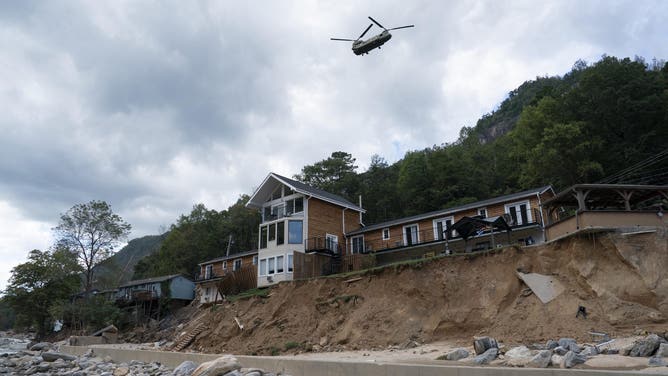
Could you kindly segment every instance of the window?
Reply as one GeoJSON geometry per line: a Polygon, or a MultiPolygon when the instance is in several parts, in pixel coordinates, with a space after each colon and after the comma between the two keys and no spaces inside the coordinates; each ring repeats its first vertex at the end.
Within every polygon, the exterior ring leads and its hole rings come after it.
{"type": "Polygon", "coordinates": [[[362,253],[364,252],[364,236],[362,235],[360,236],[356,236],[351,238],[351,251],[353,254],[362,253]]]}
{"type": "Polygon", "coordinates": [[[274,224],[270,224],[269,227],[268,233],[269,239],[267,240],[271,241],[274,241],[276,238],[276,225],[274,224]]]}
{"type": "Polygon", "coordinates": [[[527,224],[532,222],[530,206],[529,200],[524,202],[516,203],[505,205],[505,209],[506,213],[510,215],[512,223],[509,224],[516,226],[527,224]]]}
{"type": "Polygon", "coordinates": [[[339,253],[338,239],[338,235],[326,234],[325,239],[325,245],[327,249],[335,253],[339,253]]]}
{"type": "Polygon", "coordinates": [[[408,246],[416,244],[420,243],[419,242],[419,231],[418,226],[419,225],[416,224],[412,225],[404,226],[404,245],[408,246]]]}
{"type": "Polygon", "coordinates": [[[253,256],[252,260],[252,264],[255,265],[257,265],[258,261],[258,256],[253,256]]]}
{"type": "Polygon", "coordinates": [[[303,212],[304,208],[303,199],[303,197],[299,197],[294,200],[294,213],[298,213],[303,212]]]}
{"type": "Polygon", "coordinates": [[[235,261],[234,259],[233,270],[236,271],[240,269],[241,269],[242,265],[242,259],[236,259],[235,261]]]}
{"type": "Polygon", "coordinates": [[[281,198],[282,188],[283,187],[279,186],[272,192],[271,199],[272,201],[277,199],[281,198]]]}
{"type": "Polygon", "coordinates": [[[293,271],[293,254],[288,254],[287,257],[287,271],[288,273],[292,273],[293,271]]]}
{"type": "Polygon", "coordinates": [[[488,214],[487,213],[487,209],[485,208],[480,208],[482,209],[478,209],[478,215],[483,218],[487,218],[488,214]]]}
{"type": "Polygon", "coordinates": [[[388,228],[386,228],[382,230],[382,239],[384,240],[388,240],[390,237],[390,229],[388,228]]]}
{"type": "Polygon", "coordinates": [[[272,257],[267,259],[268,261],[268,275],[273,275],[275,272],[275,258],[272,257]]]}
{"type": "Polygon", "coordinates": [[[264,221],[268,221],[272,219],[271,214],[271,207],[269,206],[267,206],[263,208],[263,219],[264,221]]]}
{"type": "MultiPolygon", "coordinates": [[[[437,219],[433,221],[434,225],[434,240],[445,240],[445,233],[448,227],[453,225],[454,221],[453,217],[447,217],[443,218],[437,219]]],[[[452,238],[457,236],[457,232],[452,229],[448,235],[448,239],[452,238]]]]}
{"type": "Polygon", "coordinates": [[[262,259],[261,261],[260,259],[260,275],[264,276],[265,275],[267,274],[267,261],[266,259],[262,259]]]}
{"type": "Polygon", "coordinates": [[[213,265],[209,264],[210,265],[206,265],[205,270],[205,279],[208,279],[212,277],[212,269],[213,265]]]}
{"type": "Polygon", "coordinates": [[[276,259],[276,273],[283,273],[284,271],[284,256],[277,256],[276,259]]]}
{"type": "Polygon", "coordinates": [[[225,270],[227,269],[227,261],[223,261],[222,267],[224,271],[225,270]]]}
{"type": "Polygon", "coordinates": [[[283,186],[284,192],[284,196],[286,196],[291,195],[295,193],[291,188],[287,186],[283,186]]]}
{"type": "Polygon", "coordinates": [[[262,226],[260,230],[260,249],[268,248],[267,247],[267,226],[262,226]]]}
{"type": "Polygon", "coordinates": [[[282,203],[281,204],[275,205],[271,207],[271,213],[272,219],[282,218],[284,216],[285,212],[285,205],[286,204],[282,203]]]}
{"type": "Polygon", "coordinates": [[[288,244],[301,244],[303,241],[303,225],[302,221],[288,221],[288,244]]]}
{"type": "Polygon", "coordinates": [[[285,222],[282,221],[277,223],[277,240],[276,244],[279,245],[285,244],[284,243],[285,231],[285,222]]]}

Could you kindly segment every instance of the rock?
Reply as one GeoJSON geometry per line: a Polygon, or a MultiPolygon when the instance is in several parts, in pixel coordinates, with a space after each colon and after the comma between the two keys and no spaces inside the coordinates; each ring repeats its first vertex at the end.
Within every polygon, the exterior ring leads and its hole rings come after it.
{"type": "Polygon", "coordinates": [[[490,363],[492,361],[497,357],[498,353],[498,349],[494,347],[493,348],[489,348],[488,350],[481,354],[473,358],[472,362],[479,365],[486,364],[490,363]]]}
{"type": "Polygon", "coordinates": [[[544,368],[548,367],[551,361],[552,353],[550,350],[540,350],[526,365],[527,367],[538,368],[544,368]]]}
{"type": "Polygon", "coordinates": [[[52,346],[53,345],[49,342],[40,342],[33,345],[29,348],[29,350],[34,351],[41,351],[50,349],[52,346]]]}
{"type": "Polygon", "coordinates": [[[187,360],[183,362],[173,370],[172,375],[175,376],[190,376],[198,366],[197,364],[192,361],[187,360]]]}
{"type": "Polygon", "coordinates": [[[329,341],[328,337],[326,336],[324,336],[320,338],[319,345],[323,347],[327,345],[329,341]]]}
{"type": "Polygon", "coordinates": [[[521,367],[525,366],[532,359],[535,354],[529,349],[525,346],[518,346],[520,347],[515,347],[509,350],[505,353],[506,365],[510,366],[521,367]]]}
{"type": "Polygon", "coordinates": [[[488,337],[480,337],[478,338],[474,338],[474,343],[473,341],[474,349],[477,356],[484,353],[489,349],[493,348],[497,349],[497,355],[499,346],[497,342],[494,338],[488,337]]]}
{"type": "Polygon", "coordinates": [[[666,362],[663,358],[659,357],[650,357],[649,360],[648,365],[651,367],[661,367],[668,366],[668,362],[666,362]]]}
{"type": "Polygon", "coordinates": [[[108,355],[104,357],[103,360],[104,362],[109,363],[113,361],[112,357],[108,355]]]}
{"type": "Polygon", "coordinates": [[[561,356],[563,356],[569,351],[568,349],[561,346],[557,346],[557,347],[553,349],[553,352],[561,356]]]}
{"type": "Polygon", "coordinates": [[[552,350],[560,345],[559,344],[557,341],[553,340],[548,340],[545,346],[546,349],[548,350],[552,350]]]}
{"type": "Polygon", "coordinates": [[[41,356],[45,361],[50,362],[56,361],[58,359],[62,359],[66,361],[73,361],[77,359],[75,356],[70,355],[61,353],[53,352],[45,352],[41,354],[41,356]]]}
{"type": "Polygon", "coordinates": [[[566,353],[566,354],[563,358],[561,364],[561,368],[571,368],[576,365],[578,364],[582,364],[588,359],[584,356],[576,353],[572,351],[570,351],[566,353]]]}
{"type": "Polygon", "coordinates": [[[241,367],[236,358],[230,355],[225,355],[212,361],[207,362],[203,363],[198,367],[194,371],[190,376],[219,376],[231,371],[240,369],[241,367]]]}
{"type": "Polygon", "coordinates": [[[242,375],[247,376],[263,376],[263,373],[261,371],[257,371],[256,370],[252,371],[249,371],[242,375]]]}
{"type": "Polygon", "coordinates": [[[236,370],[235,370],[228,372],[223,375],[224,376],[243,376],[243,375],[240,371],[236,370]]]}
{"type": "Polygon", "coordinates": [[[469,353],[466,349],[462,348],[458,348],[448,353],[444,356],[445,360],[456,361],[465,358],[469,357],[469,353]]]}
{"type": "Polygon", "coordinates": [[[661,343],[658,348],[655,355],[657,357],[668,357],[668,344],[666,343],[661,343]]]}
{"type": "Polygon", "coordinates": [[[569,348],[570,344],[577,344],[576,340],[572,338],[560,338],[558,341],[558,345],[567,349],[569,348]]]}
{"type": "Polygon", "coordinates": [[[113,376],[127,376],[130,371],[128,367],[117,367],[113,372],[113,376]]]}
{"type": "Polygon", "coordinates": [[[583,350],[579,353],[585,356],[591,356],[598,355],[598,351],[596,347],[594,346],[585,346],[583,350]]]}
{"type": "Polygon", "coordinates": [[[655,334],[651,334],[646,337],[635,342],[633,346],[629,352],[629,356],[636,357],[648,357],[652,355],[658,349],[660,342],[660,337],[655,334]]]}

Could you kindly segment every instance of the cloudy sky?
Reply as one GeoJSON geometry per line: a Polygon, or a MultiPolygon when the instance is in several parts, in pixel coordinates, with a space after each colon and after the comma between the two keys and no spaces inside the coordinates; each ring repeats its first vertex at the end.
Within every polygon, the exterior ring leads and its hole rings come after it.
{"type": "MultiPolygon", "coordinates": [[[[482,114],[492,111],[517,85],[536,76],[565,74],[577,59],[595,61],[602,55],[668,58],[668,1],[627,1],[398,1],[115,1],[10,1],[0,3],[0,257],[0,289],[4,288],[11,267],[25,260],[29,249],[48,249],[59,215],[75,204],[95,199],[105,200],[133,226],[133,237],[157,233],[198,202],[218,210],[226,208],[242,194],[251,192],[271,170],[291,177],[307,164],[326,158],[332,151],[341,150],[354,154],[362,171],[375,153],[393,163],[408,151],[455,140],[461,126],[472,126],[482,114]],[[356,38],[370,23],[369,14],[388,28],[414,23],[416,28],[396,31],[388,44],[364,57],[353,56],[348,42],[332,42],[329,37],[356,38]]],[[[381,30],[374,25],[368,35],[381,30]]]]}

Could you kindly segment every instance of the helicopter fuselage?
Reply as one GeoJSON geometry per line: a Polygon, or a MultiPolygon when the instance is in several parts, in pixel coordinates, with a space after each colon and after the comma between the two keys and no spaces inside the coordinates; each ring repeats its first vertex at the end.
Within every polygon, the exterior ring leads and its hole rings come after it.
{"type": "Polygon", "coordinates": [[[381,46],[391,39],[392,35],[387,31],[383,31],[383,32],[365,41],[357,41],[353,42],[352,49],[355,55],[361,55],[381,46]]]}

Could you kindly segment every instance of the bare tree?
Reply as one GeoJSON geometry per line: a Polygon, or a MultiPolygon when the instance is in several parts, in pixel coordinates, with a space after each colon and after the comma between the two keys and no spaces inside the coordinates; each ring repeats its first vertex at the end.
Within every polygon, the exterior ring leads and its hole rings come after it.
{"type": "Polygon", "coordinates": [[[75,205],[65,213],[61,215],[59,225],[54,228],[59,243],[77,254],[78,259],[85,272],[85,288],[87,292],[92,288],[94,268],[97,264],[111,255],[113,251],[130,234],[131,226],[120,217],[112,212],[110,205],[103,201],[93,201],[87,203],[75,205]]]}

